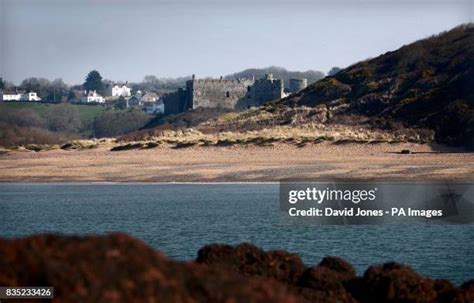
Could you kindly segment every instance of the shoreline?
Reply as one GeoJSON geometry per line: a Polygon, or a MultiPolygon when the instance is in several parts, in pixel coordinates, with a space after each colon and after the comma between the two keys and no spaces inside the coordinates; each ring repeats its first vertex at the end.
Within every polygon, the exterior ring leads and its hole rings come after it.
{"type": "Polygon", "coordinates": [[[196,146],[185,148],[160,147],[149,149],[139,149],[120,151],[110,151],[110,146],[100,146],[94,149],[74,150],[66,150],[56,149],[38,152],[28,151],[10,151],[0,155],[0,183],[26,182],[31,183],[67,183],[128,184],[133,183],[158,184],[277,184],[282,181],[326,182],[330,181],[359,182],[363,181],[386,182],[474,182],[474,153],[455,151],[425,144],[408,143],[392,144],[385,143],[375,144],[341,144],[321,143],[298,147],[286,144],[279,143],[271,146],[242,146],[214,147],[196,146]],[[400,154],[403,149],[409,149],[411,154],[400,154]]]}
{"type": "Polygon", "coordinates": [[[266,181],[258,182],[254,181],[248,182],[243,181],[239,182],[225,182],[227,181],[218,182],[214,181],[210,182],[176,182],[172,181],[168,182],[140,182],[132,181],[128,182],[124,181],[122,182],[118,181],[114,182],[100,181],[84,181],[82,182],[72,181],[56,182],[58,181],[50,182],[47,181],[43,182],[30,182],[26,181],[22,182],[12,181],[13,182],[5,181],[0,181],[0,185],[4,184],[13,185],[20,185],[24,184],[37,185],[278,185],[281,183],[278,181],[266,181]]]}
{"type": "MultiPolygon", "coordinates": [[[[58,186],[65,185],[141,185],[205,185],[256,185],[254,186],[263,185],[271,185],[278,186],[281,184],[286,182],[291,183],[300,183],[327,184],[335,180],[330,180],[326,181],[320,180],[313,181],[309,180],[305,180],[291,181],[287,180],[277,181],[254,181],[228,182],[224,181],[218,182],[214,181],[210,182],[196,182],[192,181],[188,182],[176,182],[172,181],[168,182],[152,182],[122,181],[106,182],[108,181],[70,181],[66,180],[61,182],[55,181],[34,182],[26,181],[0,181],[0,186],[5,185],[54,185],[58,186]]],[[[464,181],[436,180],[431,181],[429,180],[416,181],[400,180],[388,181],[366,180],[354,180],[350,181],[344,180],[338,180],[335,182],[346,183],[352,183],[356,184],[362,182],[373,182],[379,184],[418,184],[422,185],[427,184],[438,184],[443,185],[449,183],[449,184],[464,185],[470,185],[474,183],[474,180],[470,181],[468,180],[464,181]]]]}

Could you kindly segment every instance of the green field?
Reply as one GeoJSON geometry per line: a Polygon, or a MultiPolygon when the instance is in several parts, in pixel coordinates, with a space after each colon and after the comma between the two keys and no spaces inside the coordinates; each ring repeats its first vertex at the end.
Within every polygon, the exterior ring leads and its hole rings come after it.
{"type": "Polygon", "coordinates": [[[110,106],[65,103],[57,104],[52,104],[37,102],[0,102],[0,146],[17,146],[31,144],[61,144],[78,138],[107,137],[117,137],[141,129],[149,123],[152,117],[140,109],[115,109],[110,106]]]}
{"type": "MultiPolygon", "coordinates": [[[[58,106],[58,104],[45,103],[33,102],[0,102],[0,112],[7,110],[32,109],[36,111],[40,116],[45,116],[49,110],[51,110],[54,106],[58,106]]],[[[97,105],[75,104],[69,104],[76,108],[79,112],[81,121],[85,124],[90,124],[97,117],[102,114],[105,110],[104,106],[97,105]]]]}

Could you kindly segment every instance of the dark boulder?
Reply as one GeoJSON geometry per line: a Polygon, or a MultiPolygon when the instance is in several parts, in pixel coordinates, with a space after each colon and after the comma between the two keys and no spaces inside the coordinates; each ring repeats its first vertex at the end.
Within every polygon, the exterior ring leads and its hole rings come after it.
{"type": "Polygon", "coordinates": [[[327,256],[320,262],[319,266],[328,268],[340,274],[344,277],[344,280],[348,280],[356,277],[356,275],[355,271],[353,267],[350,263],[339,257],[331,256],[327,256]]]}
{"type": "Polygon", "coordinates": [[[438,279],[434,281],[433,287],[436,292],[436,298],[435,302],[438,303],[448,302],[452,302],[459,292],[450,281],[443,279],[438,279]]]}
{"type": "Polygon", "coordinates": [[[385,263],[385,264],[370,266],[363,276],[363,282],[364,288],[362,297],[358,298],[360,301],[373,303],[382,302],[430,303],[435,301],[437,294],[434,288],[434,283],[431,279],[423,277],[409,267],[394,262],[385,263]]]}
{"type": "Polygon", "coordinates": [[[305,268],[304,264],[298,255],[289,253],[284,251],[272,251],[266,252],[255,246],[246,243],[234,247],[227,245],[218,244],[208,245],[202,248],[198,252],[197,263],[221,267],[249,276],[259,276],[268,278],[272,278],[278,281],[293,284],[298,281],[305,268]]]}
{"type": "Polygon", "coordinates": [[[303,288],[307,288],[312,290],[312,292],[321,295],[319,297],[330,298],[336,302],[357,302],[346,289],[343,283],[347,279],[347,275],[323,266],[319,265],[313,267],[307,268],[303,273],[297,285],[303,288]]]}
{"type": "Polygon", "coordinates": [[[468,281],[461,285],[459,292],[457,293],[452,302],[455,303],[470,303],[474,302],[474,279],[469,281],[468,281]]]}

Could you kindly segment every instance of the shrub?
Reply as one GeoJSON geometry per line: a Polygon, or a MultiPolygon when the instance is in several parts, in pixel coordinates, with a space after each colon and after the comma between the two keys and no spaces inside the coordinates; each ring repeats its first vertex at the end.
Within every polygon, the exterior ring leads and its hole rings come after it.
{"type": "Polygon", "coordinates": [[[19,109],[8,109],[0,111],[0,121],[8,124],[15,125],[21,127],[33,127],[44,128],[46,124],[45,120],[34,110],[29,108],[21,108],[19,109]]]}
{"type": "Polygon", "coordinates": [[[52,132],[44,129],[32,127],[21,127],[14,125],[8,124],[0,121],[0,146],[11,147],[22,145],[35,144],[57,144],[66,142],[71,139],[75,139],[74,135],[64,133],[52,132]]]}
{"type": "Polygon", "coordinates": [[[63,103],[58,105],[52,106],[50,110],[46,114],[46,121],[48,130],[53,131],[63,131],[76,132],[80,131],[82,127],[82,123],[80,118],[80,114],[78,110],[75,106],[65,103],[63,103]]]}
{"type": "Polygon", "coordinates": [[[96,137],[109,137],[118,136],[134,131],[138,130],[145,126],[151,119],[149,115],[140,110],[120,111],[112,110],[108,110],[101,115],[95,120],[93,128],[96,137]]]}

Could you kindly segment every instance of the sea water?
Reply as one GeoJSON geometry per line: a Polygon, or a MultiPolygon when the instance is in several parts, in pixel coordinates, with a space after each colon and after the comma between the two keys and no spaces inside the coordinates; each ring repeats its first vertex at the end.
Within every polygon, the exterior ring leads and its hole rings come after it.
{"type": "Polygon", "coordinates": [[[171,257],[180,260],[194,259],[199,248],[210,243],[235,244],[249,242],[266,250],[281,249],[298,253],[306,264],[317,264],[326,255],[340,256],[352,263],[359,274],[363,274],[369,265],[390,261],[396,261],[409,265],[422,274],[435,278],[447,278],[458,284],[474,277],[474,225],[431,225],[427,224],[385,225],[324,225],[288,224],[282,221],[279,215],[279,188],[278,184],[127,184],[69,183],[51,184],[21,183],[1,183],[0,188],[0,237],[15,237],[48,232],[68,234],[101,234],[119,231],[131,234],[171,257]]]}

